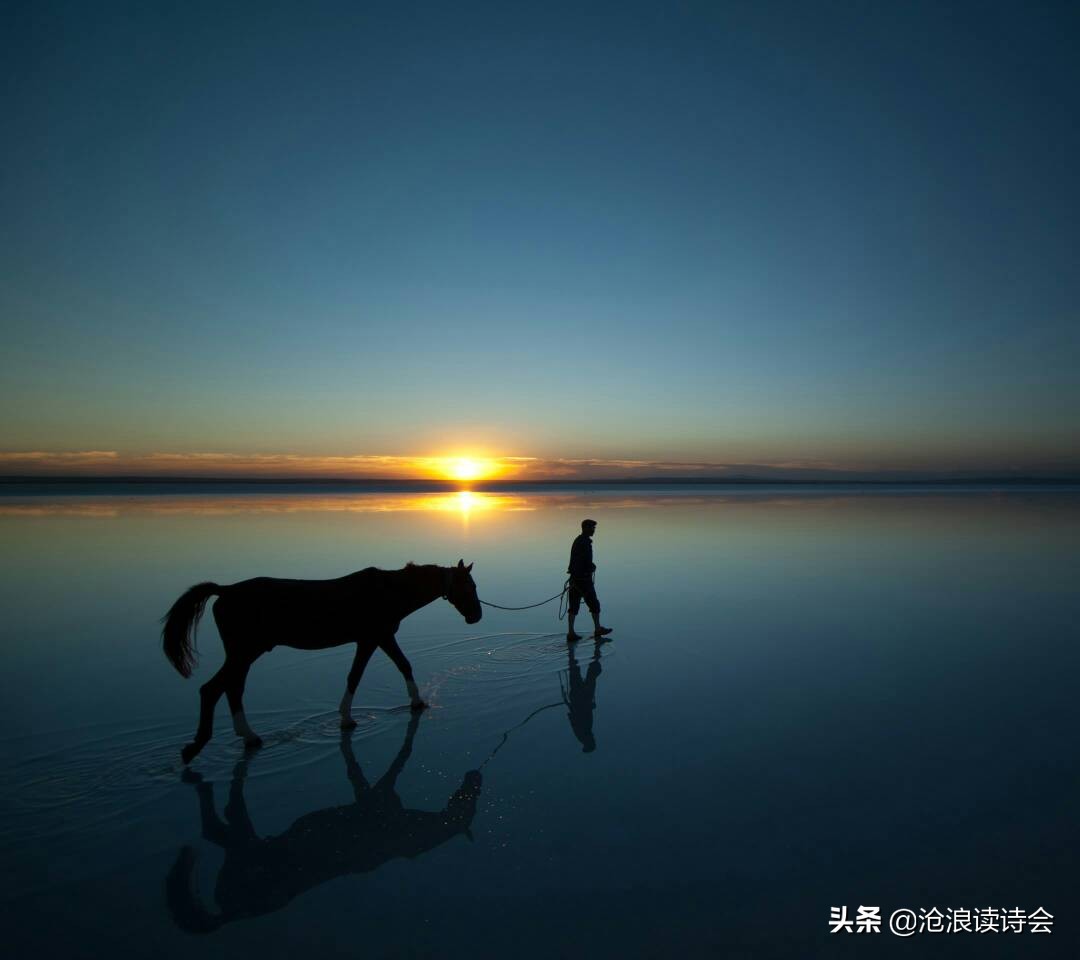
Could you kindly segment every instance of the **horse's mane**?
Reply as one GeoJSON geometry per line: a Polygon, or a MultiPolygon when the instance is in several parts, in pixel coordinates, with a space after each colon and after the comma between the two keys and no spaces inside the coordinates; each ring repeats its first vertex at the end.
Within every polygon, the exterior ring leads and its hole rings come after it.
{"type": "Polygon", "coordinates": [[[408,561],[404,567],[390,570],[377,567],[369,567],[363,569],[370,570],[374,570],[385,573],[404,572],[411,569],[416,570],[439,568],[438,564],[418,564],[412,561],[408,561]]]}
{"type": "Polygon", "coordinates": [[[404,583],[426,583],[436,578],[441,568],[435,564],[420,564],[410,561],[404,567],[397,570],[383,572],[392,576],[396,575],[404,583]]]}
{"type": "Polygon", "coordinates": [[[410,560],[403,568],[388,569],[372,566],[355,572],[354,576],[358,576],[361,574],[376,574],[385,576],[394,575],[405,575],[423,573],[431,574],[438,570],[443,569],[435,564],[418,564],[410,560]]]}

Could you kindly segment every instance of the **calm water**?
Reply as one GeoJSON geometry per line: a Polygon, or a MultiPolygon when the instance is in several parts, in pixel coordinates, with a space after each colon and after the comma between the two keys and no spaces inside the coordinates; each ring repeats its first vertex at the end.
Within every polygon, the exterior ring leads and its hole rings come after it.
{"type": "Polygon", "coordinates": [[[670,489],[486,494],[296,492],[0,496],[2,911],[9,956],[297,957],[1076,956],[1079,663],[1080,492],[1065,490],[670,489]],[[160,653],[157,620],[184,588],[205,578],[225,584],[257,575],[327,579],[367,566],[472,560],[481,598],[501,604],[529,604],[561,589],[570,542],[584,516],[597,518],[597,586],[613,642],[566,647],[555,604],[517,614],[489,609],[473,628],[441,600],[404,621],[398,636],[432,708],[412,723],[401,679],[377,652],[355,698],[359,728],[343,741],[334,714],[351,658],[349,647],[313,654],[279,648],[255,664],[246,687],[247,716],[267,745],[246,759],[220,702],[215,738],[185,776],[178,753],[195,728],[198,687],[222,661],[212,617],[200,629],[201,668],[184,682],[160,653]],[[1042,906],[1056,918],[1052,937],[1001,935],[829,936],[829,908],[838,904],[923,908],[1042,906]]]}

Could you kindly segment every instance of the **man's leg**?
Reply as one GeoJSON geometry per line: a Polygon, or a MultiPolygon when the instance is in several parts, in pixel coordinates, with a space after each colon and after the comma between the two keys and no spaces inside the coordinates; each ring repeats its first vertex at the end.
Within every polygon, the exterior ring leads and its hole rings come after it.
{"type": "Polygon", "coordinates": [[[586,604],[592,616],[594,624],[594,637],[599,638],[611,633],[612,629],[601,625],[599,617],[600,613],[600,605],[593,586],[590,582],[584,593],[586,604]]]}
{"type": "Polygon", "coordinates": [[[568,612],[568,627],[567,642],[573,642],[581,639],[574,629],[574,622],[580,608],[581,593],[572,578],[569,585],[568,612]]]}

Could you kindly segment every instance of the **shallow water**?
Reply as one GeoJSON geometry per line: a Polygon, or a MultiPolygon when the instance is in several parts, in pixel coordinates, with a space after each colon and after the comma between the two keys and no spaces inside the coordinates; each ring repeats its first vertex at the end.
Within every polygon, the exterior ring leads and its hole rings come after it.
{"type": "Polygon", "coordinates": [[[1077,769],[1080,494],[1073,489],[683,488],[456,494],[322,490],[39,494],[13,489],[0,498],[2,897],[5,940],[21,955],[348,957],[851,956],[865,938],[828,934],[830,906],[854,906],[1044,908],[1055,916],[1055,934],[920,934],[918,946],[884,932],[869,949],[880,955],[1073,956],[1076,942],[1077,769]],[[555,604],[519,613],[491,609],[471,628],[442,600],[406,619],[398,635],[431,708],[413,723],[399,675],[376,653],[356,696],[357,729],[343,740],[335,719],[351,649],[310,653],[278,648],[253,666],[245,696],[248,718],[267,744],[246,758],[219,703],[215,738],[185,774],[178,751],[194,730],[198,687],[222,661],[212,617],[202,623],[197,679],[183,681],[161,655],[157,620],[186,586],[206,578],[224,584],[257,575],[326,578],[371,565],[472,561],[481,598],[510,606],[544,599],[561,589],[569,545],[584,515],[596,518],[597,587],[613,642],[566,647],[555,604]]]}

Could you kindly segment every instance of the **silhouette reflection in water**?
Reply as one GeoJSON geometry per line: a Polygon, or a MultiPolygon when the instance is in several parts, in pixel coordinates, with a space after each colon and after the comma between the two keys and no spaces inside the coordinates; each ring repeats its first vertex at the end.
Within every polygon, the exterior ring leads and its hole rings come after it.
{"type": "Polygon", "coordinates": [[[216,880],[214,896],[219,912],[213,914],[199,901],[194,884],[195,851],[184,846],[166,879],[166,899],[176,925],[189,932],[206,933],[232,921],[261,915],[281,909],[298,895],[338,876],[368,872],[397,857],[414,858],[462,833],[468,837],[482,783],[479,771],[469,771],[441,811],[406,810],[395,790],[395,782],[409,758],[420,715],[412,715],[401,749],[383,777],[370,786],[355,758],[348,733],[342,734],[341,749],[355,802],[311,812],[299,818],[280,835],[260,839],[250,819],[243,794],[249,756],[236,763],[223,820],[217,816],[212,786],[195,773],[185,772],[184,779],[194,784],[198,795],[203,838],[224,848],[225,858],[216,880]]]}
{"type": "Polygon", "coordinates": [[[595,690],[597,680],[601,672],[600,651],[602,641],[597,641],[595,645],[593,655],[583,679],[573,646],[568,647],[569,664],[566,671],[567,681],[565,686],[560,678],[563,702],[568,708],[568,717],[575,736],[582,745],[583,752],[593,752],[596,748],[596,742],[592,731],[595,706],[595,690]]]}

